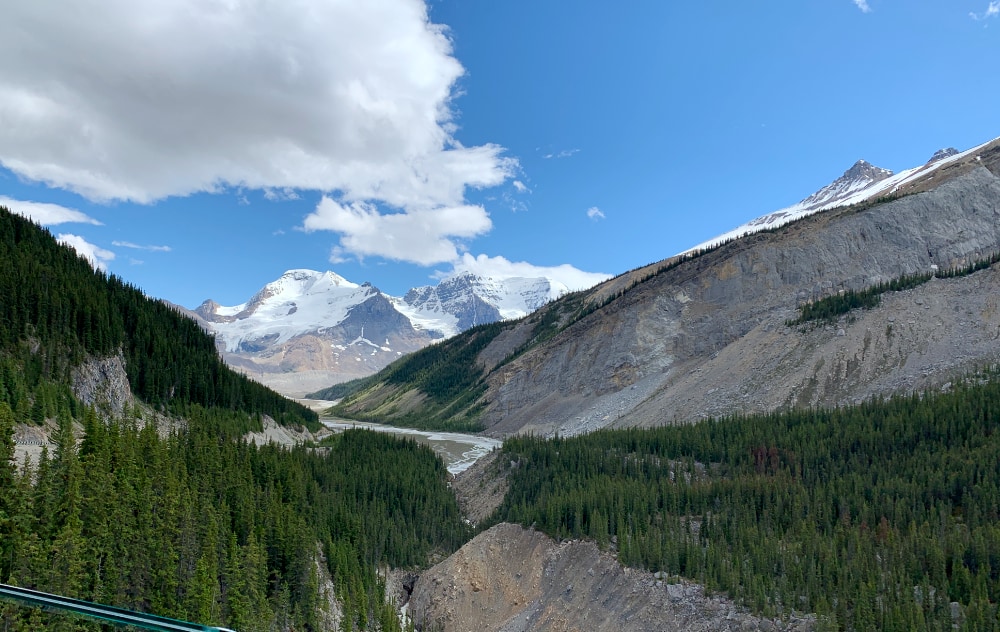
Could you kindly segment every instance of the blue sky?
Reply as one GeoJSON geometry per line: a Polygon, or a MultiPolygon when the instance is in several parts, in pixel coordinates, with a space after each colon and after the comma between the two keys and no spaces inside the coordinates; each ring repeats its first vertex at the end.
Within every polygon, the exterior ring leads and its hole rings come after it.
{"type": "Polygon", "coordinates": [[[548,274],[580,286],[672,255],[756,217],[794,203],[836,178],[859,158],[896,171],[921,164],[942,146],[966,149],[999,136],[1000,2],[987,0],[849,0],[686,3],[643,0],[624,4],[535,0],[367,0],[363,2],[232,0],[50,0],[6,6],[0,33],[0,202],[29,214],[107,269],[154,295],[192,308],[208,297],[233,306],[290,268],[330,269],[355,282],[369,281],[392,295],[462,269],[501,275],[548,274]]]}

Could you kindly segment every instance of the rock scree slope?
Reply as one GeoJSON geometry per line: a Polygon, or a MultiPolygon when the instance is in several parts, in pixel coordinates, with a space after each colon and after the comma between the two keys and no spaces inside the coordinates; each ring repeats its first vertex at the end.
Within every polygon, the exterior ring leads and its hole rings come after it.
{"type": "Polygon", "coordinates": [[[541,533],[503,522],[480,534],[454,554],[419,577],[415,584],[408,607],[419,630],[498,632],[573,631],[604,632],[646,632],[652,630],[719,631],[810,630],[815,626],[812,617],[792,617],[785,621],[756,617],[723,596],[707,594],[701,586],[644,571],[622,568],[610,553],[601,552],[593,542],[573,541],[558,543],[541,533]]]}

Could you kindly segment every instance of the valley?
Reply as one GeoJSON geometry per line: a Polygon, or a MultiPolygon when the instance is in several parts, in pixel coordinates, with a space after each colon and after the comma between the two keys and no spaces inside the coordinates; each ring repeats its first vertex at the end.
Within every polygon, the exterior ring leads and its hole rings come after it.
{"type": "Polygon", "coordinates": [[[110,632],[119,625],[179,632],[1000,632],[1000,139],[997,122],[1000,0],[953,2],[573,2],[162,0],[6,1],[0,14],[0,632],[110,632]]]}
{"type": "MultiPolygon", "coordinates": [[[[293,269],[241,306],[223,307],[207,301],[195,313],[157,302],[91,268],[30,223],[5,213],[7,270],[0,364],[5,499],[3,576],[19,583],[157,612],[257,629],[457,631],[716,629],[746,630],[989,629],[1000,603],[1000,480],[997,476],[1000,365],[1000,142],[994,141],[897,175],[859,165],[794,209],[766,216],[704,247],[620,275],[590,289],[569,292],[537,279],[504,284],[473,277],[413,292],[405,302],[332,274],[293,269]],[[353,378],[293,403],[245,377],[273,360],[276,374],[322,376],[340,360],[358,369],[353,378]],[[96,574],[122,537],[131,543],[119,577],[96,574]],[[306,347],[322,351],[319,364],[290,364],[306,347]],[[163,551],[164,567],[135,555],[144,547],[163,551]],[[53,280],[42,289],[25,281],[40,268],[53,280]],[[160,500],[128,517],[137,495],[160,500]],[[490,286],[494,303],[463,290],[490,286]],[[117,527],[96,518],[103,512],[119,516],[117,527]],[[213,515],[210,530],[193,517],[213,515]],[[55,575],[40,560],[57,558],[55,575]]],[[[48,624],[41,614],[2,610],[13,630],[48,624]]]]}

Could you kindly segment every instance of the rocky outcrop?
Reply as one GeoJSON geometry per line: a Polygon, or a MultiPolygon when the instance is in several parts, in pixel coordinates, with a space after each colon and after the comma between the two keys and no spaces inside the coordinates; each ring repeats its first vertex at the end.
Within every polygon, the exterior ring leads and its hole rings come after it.
{"type": "Polygon", "coordinates": [[[485,520],[501,505],[509,488],[508,475],[511,469],[498,467],[501,450],[493,450],[476,461],[472,466],[456,475],[451,484],[463,517],[474,526],[485,520]]]}
{"type": "Polygon", "coordinates": [[[959,152],[956,148],[952,147],[947,148],[943,148],[935,152],[932,156],[927,162],[927,164],[931,164],[958,154],[959,152]]]}
{"type": "MultiPolygon", "coordinates": [[[[846,200],[854,193],[873,184],[884,180],[892,176],[893,172],[873,165],[864,160],[859,160],[839,178],[830,184],[800,202],[799,206],[804,209],[817,209],[846,200]]],[[[769,217],[761,218],[766,221],[769,217]]]]}
{"type": "Polygon", "coordinates": [[[725,597],[709,594],[700,586],[621,566],[610,553],[601,552],[593,542],[577,541],[558,543],[541,533],[510,524],[500,524],[477,536],[449,558],[421,575],[414,587],[408,608],[419,630],[496,632],[568,631],[611,632],[751,630],[811,630],[814,626],[812,617],[795,617],[786,621],[758,618],[725,597]]]}
{"type": "Polygon", "coordinates": [[[243,437],[244,441],[258,446],[270,444],[289,447],[307,442],[318,441],[333,433],[324,427],[315,433],[303,427],[295,428],[280,425],[270,416],[264,415],[262,419],[262,430],[258,432],[248,432],[243,437]]]}
{"type": "Polygon", "coordinates": [[[120,417],[134,404],[134,398],[130,388],[123,355],[119,354],[103,358],[89,358],[72,372],[72,390],[77,399],[83,403],[102,411],[109,416],[120,417]]]}
{"type": "Polygon", "coordinates": [[[317,544],[316,551],[312,563],[317,586],[318,608],[317,629],[322,632],[335,632],[342,629],[341,625],[343,618],[343,608],[335,593],[335,585],[328,569],[329,567],[321,545],[317,544]]]}

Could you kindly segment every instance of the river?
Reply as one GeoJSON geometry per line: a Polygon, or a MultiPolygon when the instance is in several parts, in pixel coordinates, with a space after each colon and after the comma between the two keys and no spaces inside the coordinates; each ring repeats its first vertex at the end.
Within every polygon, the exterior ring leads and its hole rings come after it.
{"type": "Polygon", "coordinates": [[[321,418],[321,423],[334,430],[343,430],[355,428],[363,428],[381,432],[386,432],[411,438],[429,446],[442,458],[449,472],[455,474],[466,470],[480,458],[503,444],[500,440],[481,436],[460,433],[427,431],[396,427],[386,425],[329,418],[321,418]]]}

